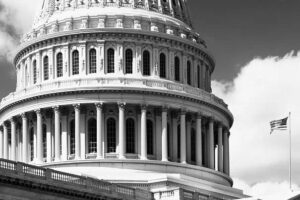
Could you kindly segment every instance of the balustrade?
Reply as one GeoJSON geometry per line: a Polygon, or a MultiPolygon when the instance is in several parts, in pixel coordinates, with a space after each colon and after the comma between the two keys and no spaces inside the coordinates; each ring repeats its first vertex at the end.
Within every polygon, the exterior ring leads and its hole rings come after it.
{"type": "Polygon", "coordinates": [[[58,183],[62,182],[65,187],[68,187],[69,185],[78,186],[78,189],[82,190],[84,188],[90,191],[92,189],[98,190],[109,193],[113,193],[121,196],[125,195],[131,199],[137,199],[141,200],[143,198],[135,198],[138,197],[142,197],[146,200],[152,200],[153,196],[150,192],[118,185],[109,183],[104,181],[87,177],[79,176],[62,172],[57,171],[35,166],[3,159],[0,159],[0,175],[3,176],[12,177],[16,178],[16,174],[20,176],[18,178],[22,179],[27,177],[33,180],[32,178],[38,179],[40,183],[44,181],[45,184],[49,185],[49,184],[56,187],[58,183]]]}

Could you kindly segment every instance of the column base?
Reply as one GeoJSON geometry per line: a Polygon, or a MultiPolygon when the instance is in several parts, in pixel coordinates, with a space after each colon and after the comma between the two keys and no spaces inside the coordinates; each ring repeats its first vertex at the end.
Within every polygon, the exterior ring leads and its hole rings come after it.
{"type": "Polygon", "coordinates": [[[63,157],[59,160],[63,161],[67,161],[67,157],[63,157]]]}
{"type": "Polygon", "coordinates": [[[55,158],[54,162],[60,162],[62,160],[59,158],[55,158]]]}
{"type": "Polygon", "coordinates": [[[73,159],[76,160],[81,160],[81,157],[79,156],[77,156],[73,159]]]}
{"type": "Polygon", "coordinates": [[[104,159],[104,157],[102,156],[97,156],[96,159],[104,159]]]}
{"type": "Polygon", "coordinates": [[[122,159],[126,159],[126,157],[124,156],[120,156],[117,158],[122,159]]]}
{"type": "Polygon", "coordinates": [[[148,158],[146,157],[140,157],[140,160],[148,160],[148,158]]]}
{"type": "Polygon", "coordinates": [[[35,162],[34,160],[34,164],[40,165],[44,163],[44,162],[40,160],[36,160],[35,162]]]}

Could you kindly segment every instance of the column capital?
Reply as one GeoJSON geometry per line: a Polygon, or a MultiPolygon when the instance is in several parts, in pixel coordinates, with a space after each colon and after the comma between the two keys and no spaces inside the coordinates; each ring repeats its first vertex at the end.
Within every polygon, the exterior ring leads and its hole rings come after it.
{"type": "Polygon", "coordinates": [[[103,109],[103,102],[97,102],[99,103],[95,103],[96,108],[99,109],[103,109]]]}
{"type": "Polygon", "coordinates": [[[227,134],[229,138],[230,135],[230,132],[228,127],[224,126],[223,129],[224,134],[227,134]]]}
{"type": "Polygon", "coordinates": [[[147,110],[147,105],[145,104],[141,104],[141,110],[147,110]]]}
{"type": "Polygon", "coordinates": [[[198,119],[202,119],[204,115],[203,114],[202,112],[197,112],[196,115],[197,120],[198,119]]]}
{"type": "Polygon", "coordinates": [[[6,122],[5,120],[2,125],[4,127],[2,128],[7,128],[8,124],[7,120],[6,122]]]}
{"type": "Polygon", "coordinates": [[[25,113],[21,113],[20,115],[22,119],[27,119],[27,114],[25,113]]]}
{"type": "Polygon", "coordinates": [[[76,110],[80,110],[80,104],[73,104],[74,109],[76,110]]]}
{"type": "Polygon", "coordinates": [[[220,128],[224,129],[225,126],[223,122],[221,121],[216,121],[216,122],[218,126],[218,128],[220,128]]]}
{"type": "Polygon", "coordinates": [[[187,109],[183,108],[180,110],[180,114],[182,115],[186,115],[187,113],[187,109]]]}
{"type": "Polygon", "coordinates": [[[59,106],[56,106],[52,107],[55,112],[59,112],[60,107],[59,106]]]}
{"type": "Polygon", "coordinates": [[[11,117],[9,120],[11,124],[15,124],[15,117],[11,117]]]}
{"type": "Polygon", "coordinates": [[[41,115],[41,109],[37,109],[36,111],[35,109],[35,112],[37,115],[41,115]]]}
{"type": "Polygon", "coordinates": [[[167,105],[163,105],[165,106],[162,106],[162,112],[168,112],[169,108],[167,105]]]}
{"type": "Polygon", "coordinates": [[[210,123],[214,123],[216,121],[214,117],[212,116],[208,116],[208,118],[207,118],[209,122],[210,123]]]}
{"type": "Polygon", "coordinates": [[[126,104],[126,102],[118,102],[118,105],[119,109],[123,109],[124,111],[126,104]]]}

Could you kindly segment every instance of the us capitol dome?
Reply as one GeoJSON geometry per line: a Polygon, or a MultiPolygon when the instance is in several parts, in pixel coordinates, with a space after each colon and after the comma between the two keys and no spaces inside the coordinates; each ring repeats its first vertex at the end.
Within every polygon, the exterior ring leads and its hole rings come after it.
{"type": "Polygon", "coordinates": [[[0,105],[0,158],[23,162],[74,174],[87,176],[152,192],[155,199],[178,200],[184,199],[206,200],[237,199],[244,196],[241,190],[232,188],[233,182],[230,177],[229,148],[230,127],[233,123],[233,117],[224,101],[211,93],[211,76],[215,68],[215,62],[204,41],[193,28],[187,6],[187,0],[43,0],[43,7],[35,19],[31,31],[23,36],[14,58],[14,64],[17,76],[16,91],[3,98],[0,105]]]}

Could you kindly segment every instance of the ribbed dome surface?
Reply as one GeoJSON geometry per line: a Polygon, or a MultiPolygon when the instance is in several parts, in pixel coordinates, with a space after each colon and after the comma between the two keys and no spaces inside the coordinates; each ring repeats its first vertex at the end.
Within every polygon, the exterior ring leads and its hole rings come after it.
{"type": "Polygon", "coordinates": [[[128,16],[132,16],[141,14],[141,16],[148,16],[155,15],[155,13],[162,15],[166,15],[177,19],[191,26],[191,22],[189,16],[188,10],[187,9],[186,0],[44,0],[41,10],[35,20],[33,28],[36,28],[46,23],[57,20],[63,20],[67,18],[72,18],[89,16],[90,17],[101,15],[116,15],[120,14],[128,16]],[[146,9],[149,12],[145,12],[146,9]]]}

